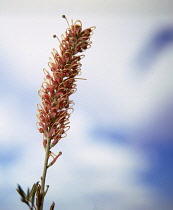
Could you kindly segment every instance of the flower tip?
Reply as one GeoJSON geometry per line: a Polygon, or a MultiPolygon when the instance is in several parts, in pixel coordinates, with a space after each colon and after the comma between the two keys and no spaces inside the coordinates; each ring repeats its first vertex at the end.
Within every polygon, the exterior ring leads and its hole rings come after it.
{"type": "Polygon", "coordinates": [[[70,29],[70,25],[65,15],[62,15],[62,18],[66,19],[66,21],[70,29]]]}
{"type": "Polygon", "coordinates": [[[58,36],[54,35],[53,34],[53,38],[56,38],[58,36]]]}

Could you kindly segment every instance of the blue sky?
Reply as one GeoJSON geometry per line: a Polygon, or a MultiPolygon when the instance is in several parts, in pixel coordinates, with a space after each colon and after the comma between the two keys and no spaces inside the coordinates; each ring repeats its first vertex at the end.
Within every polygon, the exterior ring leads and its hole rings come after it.
{"type": "Polygon", "coordinates": [[[84,1],[80,2],[75,0],[65,2],[61,1],[35,1],[25,2],[17,0],[15,1],[3,1],[0,11],[1,17],[1,53],[0,64],[1,68],[0,87],[0,179],[0,209],[14,209],[21,210],[26,209],[15,190],[18,183],[25,189],[40,179],[44,156],[44,151],[42,147],[42,138],[36,128],[36,104],[40,102],[37,93],[44,76],[42,69],[48,69],[48,63],[52,48],[58,49],[58,41],[52,38],[53,34],[61,35],[65,30],[67,25],[60,15],[65,14],[68,19],[80,19],[83,23],[83,28],[95,25],[97,27],[92,38],[93,43],[92,48],[85,53],[85,57],[82,61],[82,77],[88,80],[78,80],[78,90],[72,97],[75,103],[74,110],[71,116],[70,123],[71,127],[66,138],[61,140],[54,150],[55,154],[62,150],[62,155],[54,166],[48,171],[47,182],[50,186],[45,203],[45,210],[54,200],[57,209],[64,210],[156,210],[172,210],[173,184],[172,180],[173,170],[172,164],[173,152],[173,107],[173,74],[172,70],[173,66],[172,58],[173,54],[173,29],[171,9],[173,3],[169,1],[150,2],[140,3],[136,1],[84,1]]]}

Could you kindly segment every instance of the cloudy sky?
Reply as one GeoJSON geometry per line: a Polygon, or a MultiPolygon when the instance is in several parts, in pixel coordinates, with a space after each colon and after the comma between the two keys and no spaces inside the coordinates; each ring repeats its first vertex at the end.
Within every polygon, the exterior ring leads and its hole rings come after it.
{"type": "Polygon", "coordinates": [[[70,129],[66,138],[61,140],[54,150],[55,154],[62,150],[62,155],[54,166],[48,171],[47,182],[50,186],[45,202],[45,210],[49,207],[52,201],[55,201],[57,209],[64,210],[172,210],[173,184],[172,180],[173,172],[172,160],[173,156],[173,61],[173,25],[172,16],[173,2],[167,1],[107,0],[83,1],[73,0],[61,1],[49,0],[40,1],[0,0],[0,23],[1,27],[0,38],[0,99],[0,209],[12,210],[10,209],[23,210],[27,209],[16,192],[16,187],[18,183],[25,189],[39,180],[42,173],[44,154],[42,146],[42,137],[36,129],[36,104],[40,102],[37,92],[40,87],[44,77],[43,68],[49,69],[47,65],[53,47],[58,49],[58,41],[52,38],[53,33],[60,37],[67,27],[66,21],[61,18],[62,13],[66,15],[69,21],[80,19],[84,28],[96,26],[92,40],[92,48],[85,53],[85,57],[82,61],[82,77],[88,80],[78,80],[78,90],[72,97],[75,103],[74,110],[70,120],[70,129]]]}

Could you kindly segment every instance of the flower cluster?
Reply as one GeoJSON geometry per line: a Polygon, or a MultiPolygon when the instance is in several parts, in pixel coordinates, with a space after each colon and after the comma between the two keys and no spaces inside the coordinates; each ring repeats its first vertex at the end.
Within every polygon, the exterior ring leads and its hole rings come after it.
{"type": "MultiPolygon", "coordinates": [[[[69,99],[70,95],[76,91],[76,76],[80,74],[81,69],[81,65],[80,61],[85,55],[76,55],[77,53],[82,52],[91,47],[90,37],[92,34],[95,27],[91,27],[84,30],[82,30],[82,25],[81,21],[77,20],[74,24],[69,25],[68,21],[67,21],[69,28],[66,30],[65,35],[62,35],[62,39],[59,46],[60,52],[53,49],[52,55],[53,57],[48,64],[50,68],[51,72],[44,69],[43,70],[45,74],[45,78],[39,91],[39,96],[41,97],[42,105],[38,104],[38,112],[37,117],[39,121],[37,124],[40,133],[43,133],[43,145],[45,149],[49,141],[51,148],[56,145],[60,139],[66,136],[66,131],[70,128],[69,123],[69,119],[70,115],[73,110],[73,101],[69,99]]],[[[56,35],[53,36],[56,37],[56,35]]]]}

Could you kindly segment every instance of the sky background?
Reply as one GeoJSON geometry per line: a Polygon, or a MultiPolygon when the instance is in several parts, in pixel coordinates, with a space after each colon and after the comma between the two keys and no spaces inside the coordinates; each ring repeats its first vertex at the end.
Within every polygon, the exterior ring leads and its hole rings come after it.
{"type": "Polygon", "coordinates": [[[45,210],[49,207],[54,200],[56,204],[56,209],[65,210],[172,210],[173,184],[172,180],[173,174],[172,160],[173,156],[173,39],[173,2],[169,1],[107,0],[84,1],[74,0],[61,1],[50,0],[40,1],[0,0],[0,24],[1,28],[0,37],[0,209],[9,210],[13,209],[20,210],[29,209],[20,201],[20,197],[16,192],[17,183],[25,189],[41,179],[44,154],[44,150],[42,146],[42,137],[36,128],[36,104],[40,102],[38,92],[44,77],[43,68],[49,69],[47,64],[51,55],[52,47],[58,49],[59,42],[51,36],[55,33],[59,38],[67,27],[67,22],[60,15],[65,14],[69,21],[80,19],[84,28],[96,26],[92,40],[92,48],[85,53],[85,57],[82,61],[82,77],[88,80],[77,80],[78,90],[71,98],[75,103],[74,110],[70,119],[70,129],[66,138],[61,140],[54,149],[54,154],[62,150],[62,155],[53,167],[48,170],[47,182],[50,186],[45,202],[45,210]]]}

